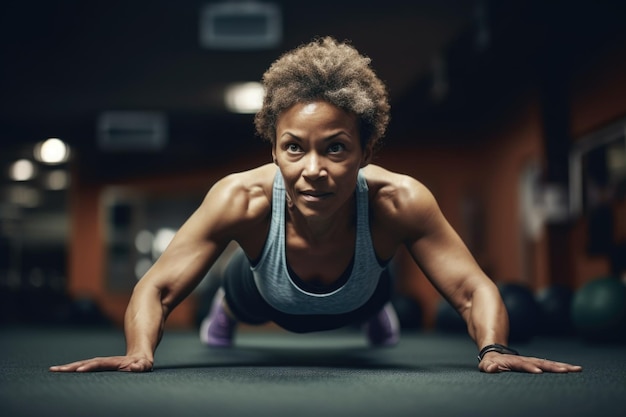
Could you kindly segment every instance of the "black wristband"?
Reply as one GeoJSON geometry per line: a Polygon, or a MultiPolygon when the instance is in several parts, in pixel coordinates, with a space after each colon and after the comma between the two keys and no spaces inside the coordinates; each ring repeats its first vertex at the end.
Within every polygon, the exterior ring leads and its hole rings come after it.
{"type": "Polygon", "coordinates": [[[506,354],[519,355],[517,351],[506,346],[501,344],[491,344],[486,346],[481,349],[478,355],[478,361],[481,362],[483,358],[486,353],[494,351],[502,354],[506,354]]]}

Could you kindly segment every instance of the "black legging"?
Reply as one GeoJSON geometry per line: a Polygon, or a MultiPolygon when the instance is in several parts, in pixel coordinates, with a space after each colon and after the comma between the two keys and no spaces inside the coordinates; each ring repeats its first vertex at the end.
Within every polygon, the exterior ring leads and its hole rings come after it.
{"type": "Polygon", "coordinates": [[[225,297],[229,307],[239,321],[250,324],[260,324],[271,321],[290,332],[303,333],[336,329],[350,325],[362,323],[381,310],[391,297],[392,291],[392,281],[387,268],[382,272],[375,292],[365,304],[353,311],[341,314],[327,314],[297,315],[284,313],[275,309],[266,302],[257,289],[248,259],[243,251],[239,249],[232,256],[224,272],[222,283],[225,293],[225,297]]]}

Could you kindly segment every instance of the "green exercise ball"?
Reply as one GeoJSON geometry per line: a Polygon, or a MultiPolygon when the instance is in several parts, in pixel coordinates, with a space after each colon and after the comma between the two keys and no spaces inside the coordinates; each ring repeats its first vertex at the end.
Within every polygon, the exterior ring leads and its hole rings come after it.
{"type": "Polygon", "coordinates": [[[622,341],[626,340],[626,285],[614,277],[603,277],[592,280],[583,286],[575,293],[571,311],[573,324],[578,334],[585,340],[597,342],[622,341]]]}

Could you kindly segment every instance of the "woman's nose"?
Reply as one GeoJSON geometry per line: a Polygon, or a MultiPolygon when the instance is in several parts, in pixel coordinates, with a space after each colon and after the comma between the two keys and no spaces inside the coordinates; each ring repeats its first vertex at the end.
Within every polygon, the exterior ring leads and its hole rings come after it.
{"type": "Polygon", "coordinates": [[[311,153],[306,158],[304,170],[303,175],[310,178],[317,178],[325,175],[326,171],[323,163],[324,159],[319,155],[315,153],[311,153]]]}

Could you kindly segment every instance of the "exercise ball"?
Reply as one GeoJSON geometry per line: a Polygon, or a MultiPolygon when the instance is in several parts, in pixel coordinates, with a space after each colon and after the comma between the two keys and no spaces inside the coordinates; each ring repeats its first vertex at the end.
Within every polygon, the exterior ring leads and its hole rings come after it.
{"type": "Polygon", "coordinates": [[[507,283],[498,286],[501,296],[506,308],[509,318],[509,341],[513,343],[517,342],[522,343],[530,341],[536,335],[539,319],[539,309],[533,293],[529,288],[521,284],[507,283]]]}
{"type": "Polygon", "coordinates": [[[467,333],[467,326],[461,315],[444,299],[442,299],[437,306],[435,327],[439,331],[445,333],[467,333]]]}
{"type": "Polygon", "coordinates": [[[402,295],[397,295],[392,298],[392,304],[395,310],[399,320],[401,328],[407,330],[418,330],[422,328],[423,312],[420,303],[413,297],[402,295]]]}
{"type": "Polygon", "coordinates": [[[595,279],[585,284],[575,293],[572,303],[572,313],[571,318],[577,334],[587,341],[600,342],[626,341],[626,285],[616,278],[610,276],[595,279]]]}
{"type": "Polygon", "coordinates": [[[92,298],[88,296],[81,296],[73,299],[70,306],[70,317],[69,315],[70,324],[81,326],[108,326],[113,325],[109,319],[104,313],[97,302],[92,298]]]}
{"type": "Polygon", "coordinates": [[[540,334],[548,336],[563,336],[572,334],[571,307],[573,296],[573,291],[569,288],[563,285],[554,284],[538,291],[535,298],[539,307],[540,317],[538,331],[540,334]]]}

